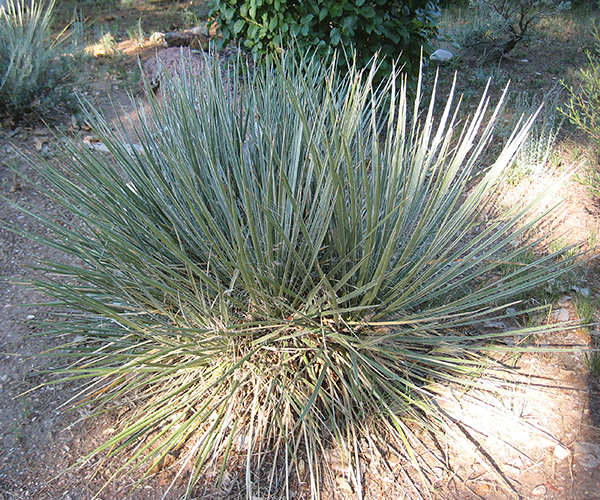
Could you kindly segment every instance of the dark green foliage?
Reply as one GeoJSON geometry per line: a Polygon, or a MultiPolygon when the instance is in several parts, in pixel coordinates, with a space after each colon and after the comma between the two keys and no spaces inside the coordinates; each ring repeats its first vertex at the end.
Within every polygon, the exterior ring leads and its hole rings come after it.
{"type": "Polygon", "coordinates": [[[599,5],[597,1],[598,0],[572,0],[572,4],[574,8],[575,7],[580,8],[578,7],[593,9],[598,9],[599,5]]]}
{"type": "Polygon", "coordinates": [[[440,0],[439,3],[442,8],[453,6],[462,7],[468,7],[470,3],[470,0],[440,0]]]}
{"type": "MultiPolygon", "coordinates": [[[[300,49],[316,47],[321,55],[326,55],[332,48],[344,52],[350,57],[355,50],[358,66],[365,67],[377,52],[389,59],[398,59],[407,73],[416,75],[419,68],[418,62],[422,51],[426,54],[432,51],[430,40],[437,32],[437,22],[440,11],[436,0],[407,0],[401,1],[379,0],[315,0],[304,2],[288,2],[284,0],[211,0],[211,16],[217,17],[222,37],[219,43],[223,46],[235,40],[257,57],[288,47],[293,39],[300,49]]],[[[392,63],[388,60],[381,69],[382,73],[388,70],[392,63]]]]}

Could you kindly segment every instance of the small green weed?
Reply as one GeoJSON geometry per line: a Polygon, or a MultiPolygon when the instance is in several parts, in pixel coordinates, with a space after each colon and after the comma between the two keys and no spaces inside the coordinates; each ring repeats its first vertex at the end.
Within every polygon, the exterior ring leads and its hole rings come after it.
{"type": "Polygon", "coordinates": [[[115,50],[114,50],[116,43],[115,39],[111,32],[107,32],[102,35],[99,40],[99,43],[104,51],[105,55],[114,55],[115,50]]]}
{"type": "Polygon", "coordinates": [[[596,350],[586,353],[584,358],[584,362],[591,375],[595,377],[600,378],[600,352],[596,350]]]}
{"type": "Polygon", "coordinates": [[[139,18],[137,24],[133,27],[127,28],[127,32],[129,39],[137,43],[138,46],[142,47],[145,43],[145,33],[143,29],[142,30],[141,18],[139,18]]]}
{"type": "Polygon", "coordinates": [[[553,240],[549,243],[549,250],[552,252],[564,252],[565,255],[572,256],[576,253],[576,249],[572,248],[566,248],[569,246],[567,241],[563,238],[560,237],[553,240]]]}
{"type": "Polygon", "coordinates": [[[587,329],[595,320],[599,305],[597,300],[589,295],[589,288],[583,288],[583,290],[587,290],[587,293],[581,293],[581,289],[577,294],[573,302],[577,316],[581,322],[582,326],[587,329]]]}
{"type": "Polygon", "coordinates": [[[21,424],[15,423],[12,426],[12,434],[14,438],[17,442],[21,442],[23,440],[24,436],[23,427],[21,424]]]}
{"type": "Polygon", "coordinates": [[[590,228],[589,234],[588,237],[588,245],[590,249],[595,249],[598,243],[596,232],[594,228],[590,228]]]}

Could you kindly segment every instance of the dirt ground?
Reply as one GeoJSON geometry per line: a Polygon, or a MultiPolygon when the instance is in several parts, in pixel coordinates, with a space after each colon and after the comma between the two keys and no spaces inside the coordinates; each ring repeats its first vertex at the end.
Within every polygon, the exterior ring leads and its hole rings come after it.
{"type": "MultiPolygon", "coordinates": [[[[600,381],[589,374],[584,358],[600,328],[596,323],[589,331],[581,329],[555,333],[537,341],[540,346],[572,347],[571,352],[538,352],[517,357],[512,394],[492,397],[490,393],[459,395],[450,388],[438,401],[448,416],[460,448],[437,449],[423,436],[423,456],[429,456],[435,489],[433,496],[438,499],[600,499],[600,381]]],[[[137,499],[179,499],[185,492],[185,481],[179,481],[167,492],[175,471],[167,467],[149,478],[132,493],[131,488],[139,472],[120,477],[101,489],[118,467],[114,462],[101,464],[95,459],[80,467],[69,468],[115,431],[112,426],[119,415],[107,414],[98,419],[86,420],[87,408],[64,411],[79,388],[75,382],[41,386],[54,378],[45,371],[65,362],[56,356],[38,356],[63,343],[65,339],[40,336],[34,322],[52,318],[53,311],[38,304],[45,299],[18,282],[20,277],[37,277],[37,271],[29,266],[42,259],[62,260],[66,257],[31,240],[27,240],[1,226],[0,239],[0,500],[34,499],[38,500],[137,499]]],[[[4,223],[41,233],[46,230],[11,204],[16,202],[34,212],[52,213],[57,210],[34,184],[24,181],[25,176],[37,182],[35,171],[16,152],[34,159],[36,154],[51,155],[56,140],[46,127],[0,129],[0,219],[4,223]]],[[[428,494],[416,485],[411,467],[394,460],[392,455],[380,457],[363,456],[364,499],[428,498],[428,494]]],[[[589,246],[591,234],[600,235],[600,207],[584,188],[572,179],[554,196],[566,199],[556,213],[555,225],[569,242],[589,246]]],[[[551,66],[545,56],[551,46],[530,45],[498,67],[515,80],[517,86],[541,80],[548,84],[539,91],[544,92],[557,78],[557,65],[565,70],[584,62],[584,55],[576,43],[556,60],[551,66]]],[[[575,289],[565,289],[560,301],[554,305],[550,321],[577,320],[574,302],[583,292],[595,298],[600,292],[600,269],[594,259],[586,264],[575,289]]],[[[242,498],[243,473],[231,468],[220,488],[214,487],[214,478],[207,476],[193,492],[193,498],[211,499],[242,498]]],[[[112,120],[129,111],[127,94],[117,83],[99,80],[93,98],[112,120]],[[107,105],[110,100],[125,105],[116,112],[107,105]]],[[[544,176],[525,181],[503,193],[507,204],[527,196],[556,179],[553,171],[544,176]]],[[[334,473],[325,488],[324,498],[359,498],[343,474],[334,473]]],[[[148,60],[155,50],[126,52],[133,68],[138,55],[148,60]]],[[[76,124],[66,133],[85,137],[90,132],[76,124]]],[[[567,154],[564,159],[565,167],[576,167],[576,161],[567,154]]],[[[574,136],[564,136],[565,145],[580,140],[574,136]]],[[[293,494],[297,498],[305,497],[302,488],[293,494]]],[[[454,68],[441,68],[449,74],[454,68]]]]}

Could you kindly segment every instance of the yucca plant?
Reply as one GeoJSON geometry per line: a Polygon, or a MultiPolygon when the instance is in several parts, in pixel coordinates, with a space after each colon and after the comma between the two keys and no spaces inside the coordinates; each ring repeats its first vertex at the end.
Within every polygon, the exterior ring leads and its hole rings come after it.
{"type": "MultiPolygon", "coordinates": [[[[285,53],[275,62],[250,70],[238,62],[224,79],[220,65],[208,61],[202,78],[167,79],[161,86],[161,98],[150,96],[150,111],[140,111],[141,127],[135,139],[116,132],[97,114],[94,129],[111,154],[69,143],[56,163],[43,162],[40,172],[52,186],[46,193],[66,211],[66,220],[41,215],[54,236],[36,238],[73,257],[72,263],[45,263],[48,278],[35,284],[55,299],[51,305],[72,310],[67,319],[50,330],[74,336],[63,352],[74,360],[61,374],[82,384],[81,404],[93,404],[94,413],[128,407],[117,433],[93,453],[122,457],[120,472],[146,466],[148,473],[178,456],[181,472],[190,469],[189,492],[207,467],[225,469],[230,459],[244,457],[247,495],[289,494],[296,480],[307,480],[317,498],[327,468],[321,457],[337,447],[358,491],[361,487],[360,459],[367,443],[386,442],[415,467],[422,464],[414,450],[419,428],[447,437],[446,418],[435,397],[445,383],[477,386],[482,367],[495,364],[487,354],[498,334],[483,333],[482,325],[491,318],[514,316],[517,306],[506,308],[511,298],[553,278],[574,261],[547,252],[519,267],[520,258],[540,246],[540,240],[515,246],[540,220],[526,218],[532,205],[514,207],[505,217],[484,221],[496,187],[526,136],[531,119],[516,130],[493,165],[481,164],[499,107],[488,120],[486,96],[469,121],[459,126],[451,95],[442,110],[432,102],[421,112],[420,93],[411,98],[397,73],[375,88],[371,74],[351,68],[344,74],[312,57],[295,60],[285,53]]],[[[522,331],[529,334],[544,331],[542,327],[522,331]]]]}
{"type": "Polygon", "coordinates": [[[0,115],[6,115],[16,121],[26,117],[31,117],[33,113],[47,112],[50,108],[68,103],[71,92],[65,92],[62,87],[72,74],[73,59],[60,52],[60,44],[67,38],[60,36],[53,38],[51,33],[54,4],[54,0],[47,2],[35,0],[7,0],[0,10],[0,115]]]}

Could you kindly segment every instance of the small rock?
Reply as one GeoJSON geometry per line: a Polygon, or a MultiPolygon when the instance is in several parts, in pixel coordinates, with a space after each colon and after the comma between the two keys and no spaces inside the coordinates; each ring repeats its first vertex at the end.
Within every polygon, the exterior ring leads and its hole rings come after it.
{"type": "Polygon", "coordinates": [[[523,63],[529,63],[529,60],[527,59],[521,59],[520,62],[523,63]]]}
{"type": "Polygon", "coordinates": [[[566,304],[567,304],[572,300],[572,296],[570,295],[562,295],[559,297],[558,304],[558,305],[562,307],[563,306],[566,304]]]}
{"type": "Polygon", "coordinates": [[[502,330],[506,329],[506,324],[501,321],[497,320],[489,320],[484,323],[484,327],[487,328],[493,328],[502,329],[502,330]]]}
{"type": "Polygon", "coordinates": [[[451,417],[459,421],[464,418],[463,411],[462,407],[459,400],[450,392],[448,392],[443,394],[437,395],[433,398],[436,404],[446,413],[451,417]]]}
{"type": "Polygon", "coordinates": [[[85,143],[92,143],[101,142],[100,138],[97,135],[93,134],[92,135],[88,135],[84,136],[83,141],[85,143]]]}
{"type": "Polygon", "coordinates": [[[514,335],[508,335],[504,336],[500,339],[498,339],[504,342],[504,343],[510,346],[514,346],[518,344],[521,340],[523,336],[516,334],[514,335]]]}
{"type": "Polygon", "coordinates": [[[583,468],[590,469],[600,466],[600,445],[594,443],[584,442],[576,442],[573,447],[573,453],[575,462],[583,468]]]}
{"type": "Polygon", "coordinates": [[[394,468],[400,465],[401,464],[401,460],[399,456],[395,454],[391,453],[389,453],[386,457],[387,464],[391,467],[394,468]]]}
{"type": "Polygon", "coordinates": [[[565,322],[569,321],[570,317],[569,311],[565,308],[561,308],[553,312],[551,316],[558,322],[565,322]]]}
{"type": "Polygon", "coordinates": [[[451,60],[454,56],[452,53],[446,50],[442,49],[439,49],[435,51],[435,52],[431,54],[430,59],[431,61],[442,62],[446,62],[451,60]]]}
{"type": "Polygon", "coordinates": [[[583,297],[589,297],[590,295],[590,289],[587,287],[581,288],[577,286],[572,286],[571,289],[572,290],[577,293],[583,297]]]}
{"type": "Polygon", "coordinates": [[[472,485],[472,487],[473,491],[479,496],[481,497],[486,496],[490,493],[491,489],[490,485],[486,483],[476,483],[472,485]]]}
{"type": "Polygon", "coordinates": [[[175,32],[168,32],[164,34],[165,43],[166,42],[168,47],[175,47],[188,46],[191,42],[191,38],[181,33],[175,32]]]}
{"type": "Polygon", "coordinates": [[[563,460],[569,457],[571,453],[569,449],[561,445],[556,445],[554,449],[554,456],[559,460],[563,460]]]}
{"type": "Polygon", "coordinates": [[[506,310],[507,314],[511,314],[512,315],[517,313],[517,309],[512,307],[508,307],[506,310]]]}
{"type": "Polygon", "coordinates": [[[85,143],[89,148],[100,152],[109,153],[110,151],[107,146],[103,143],[85,143]]]}
{"type": "Polygon", "coordinates": [[[354,492],[350,484],[347,479],[342,476],[338,476],[337,478],[336,476],[336,482],[341,491],[350,493],[354,492]]]}
{"type": "Polygon", "coordinates": [[[164,37],[167,47],[177,47],[188,46],[193,50],[208,50],[209,39],[205,34],[188,31],[184,31],[183,33],[173,32],[165,33],[164,37]]]}
{"type": "Polygon", "coordinates": [[[350,459],[345,452],[338,447],[334,449],[328,449],[324,451],[324,459],[327,461],[330,468],[338,472],[346,472],[350,463],[350,459]]]}
{"type": "Polygon", "coordinates": [[[35,318],[35,315],[31,314],[29,315],[27,315],[26,318],[27,320],[31,320],[35,318]]]}
{"type": "Polygon", "coordinates": [[[537,486],[532,490],[532,495],[535,496],[541,496],[546,494],[547,490],[546,486],[542,484],[537,486]]]}
{"type": "Polygon", "coordinates": [[[157,45],[161,45],[166,42],[165,41],[165,33],[159,32],[155,32],[150,36],[149,41],[157,45]]]}
{"type": "Polygon", "coordinates": [[[207,28],[205,27],[200,26],[196,26],[186,30],[196,36],[207,36],[207,28]]]}

